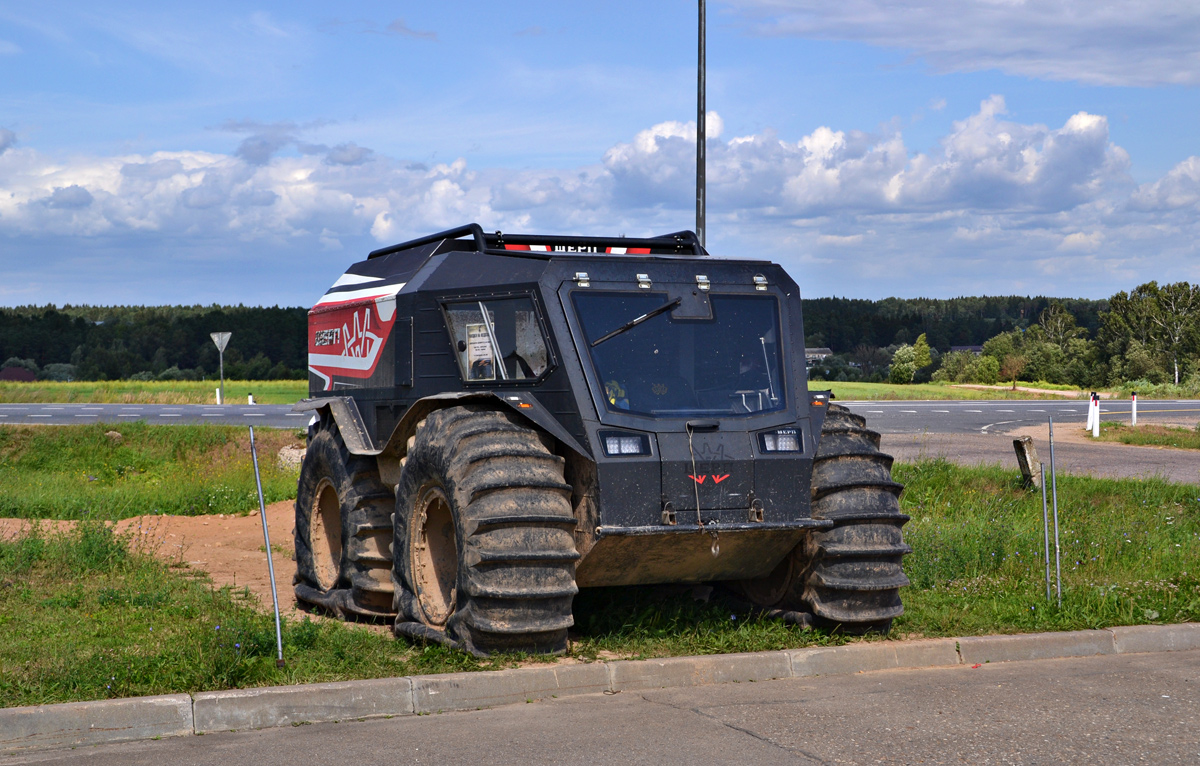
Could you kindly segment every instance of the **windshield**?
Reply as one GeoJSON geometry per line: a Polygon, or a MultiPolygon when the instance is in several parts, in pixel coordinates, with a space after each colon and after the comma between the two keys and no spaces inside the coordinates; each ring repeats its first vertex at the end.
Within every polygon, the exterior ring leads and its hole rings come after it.
{"type": "Polygon", "coordinates": [[[666,293],[575,291],[571,297],[609,410],[656,416],[726,416],[778,410],[785,407],[777,301],[773,296],[711,295],[712,320],[674,319],[668,310],[631,325],[633,321],[669,303],[666,293]]]}

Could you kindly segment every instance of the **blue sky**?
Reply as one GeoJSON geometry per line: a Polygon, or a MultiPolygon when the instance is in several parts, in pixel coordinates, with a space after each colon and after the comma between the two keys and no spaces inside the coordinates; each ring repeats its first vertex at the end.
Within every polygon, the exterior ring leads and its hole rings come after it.
{"type": "MultiPolygon", "coordinates": [[[[656,3],[117,3],[47,2],[0,5],[0,303],[212,303],[310,305],[347,265],[375,247],[470,221],[508,231],[642,235],[694,226],[695,2],[656,3]]],[[[735,0],[709,3],[709,249],[719,255],[769,257],[786,265],[808,296],[903,297],[1016,293],[1100,298],[1151,279],[1200,281],[1200,146],[1200,11],[1176,2],[930,0],[735,0]]]]}

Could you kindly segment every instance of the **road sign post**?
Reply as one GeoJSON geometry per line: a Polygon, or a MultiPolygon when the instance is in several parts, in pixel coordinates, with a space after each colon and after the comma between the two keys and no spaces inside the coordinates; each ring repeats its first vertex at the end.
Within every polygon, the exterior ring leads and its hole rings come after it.
{"type": "Polygon", "coordinates": [[[224,397],[223,392],[224,383],[223,364],[223,353],[231,337],[231,332],[214,332],[209,335],[218,349],[219,355],[220,377],[220,386],[218,390],[218,405],[223,404],[224,397]]]}

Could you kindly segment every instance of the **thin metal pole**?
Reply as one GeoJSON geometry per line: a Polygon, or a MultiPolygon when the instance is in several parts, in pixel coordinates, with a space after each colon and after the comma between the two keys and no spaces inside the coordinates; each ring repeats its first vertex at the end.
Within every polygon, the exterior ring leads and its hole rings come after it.
{"type": "Polygon", "coordinates": [[[1043,511],[1044,533],[1044,552],[1045,572],[1046,596],[1048,603],[1051,599],[1051,581],[1049,551],[1049,526],[1047,502],[1045,466],[1043,463],[1040,467],[1041,473],[1041,487],[1043,511]]]}
{"type": "Polygon", "coordinates": [[[1059,533],[1059,525],[1056,480],[1055,459],[1052,416],[1049,420],[1049,441],[1050,451],[1052,496],[1054,525],[1056,582],[1057,604],[1061,609],[1061,553],[1059,533]]]}
{"type": "Polygon", "coordinates": [[[220,381],[220,395],[218,404],[224,405],[224,385],[223,362],[223,349],[219,351],[220,381]]]}
{"type": "Polygon", "coordinates": [[[250,426],[250,441],[258,495],[265,544],[274,610],[275,624],[277,643],[277,667],[284,667],[285,664],[282,653],[281,625],[279,605],[273,565],[272,554],[265,510],[265,505],[257,456],[254,429],[250,426]]]}
{"type": "Polygon", "coordinates": [[[696,233],[701,246],[705,246],[706,236],[706,180],[705,176],[706,160],[706,19],[705,0],[699,0],[698,47],[698,95],[697,99],[696,198],[696,233]]]}

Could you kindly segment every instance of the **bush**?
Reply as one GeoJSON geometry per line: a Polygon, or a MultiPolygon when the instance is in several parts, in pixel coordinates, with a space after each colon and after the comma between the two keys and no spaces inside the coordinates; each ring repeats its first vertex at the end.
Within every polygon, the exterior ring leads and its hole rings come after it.
{"type": "Polygon", "coordinates": [[[889,381],[894,384],[906,384],[911,383],[917,368],[915,347],[908,345],[901,345],[894,353],[889,374],[889,381]]]}
{"type": "Polygon", "coordinates": [[[65,382],[77,379],[78,373],[76,365],[67,363],[52,363],[46,365],[39,376],[41,380],[60,381],[65,382]]]}
{"type": "Polygon", "coordinates": [[[994,356],[982,355],[975,358],[967,368],[966,375],[973,382],[989,385],[994,385],[999,382],[1000,366],[998,361],[994,356]]]}

